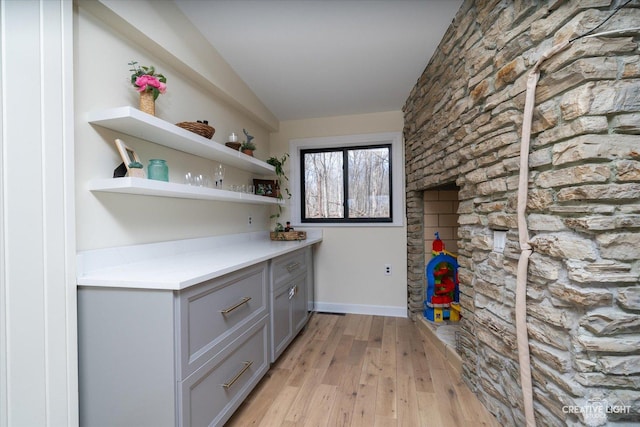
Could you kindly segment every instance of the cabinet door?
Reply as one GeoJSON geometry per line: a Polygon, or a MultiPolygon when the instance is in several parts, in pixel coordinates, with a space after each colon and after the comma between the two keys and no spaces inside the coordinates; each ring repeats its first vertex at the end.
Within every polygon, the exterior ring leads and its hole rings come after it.
{"type": "Polygon", "coordinates": [[[80,426],[137,426],[172,427],[175,423],[176,412],[175,345],[173,309],[174,303],[173,291],[99,287],[79,287],[78,292],[79,410],[80,426]]]}
{"type": "Polygon", "coordinates": [[[303,328],[306,323],[308,314],[307,307],[307,291],[306,282],[307,276],[304,274],[293,283],[293,295],[290,301],[291,307],[292,338],[303,328]]]}
{"type": "Polygon", "coordinates": [[[291,287],[287,285],[279,288],[272,293],[271,306],[271,361],[274,362],[286,347],[292,335],[291,322],[290,295],[291,287]]]}

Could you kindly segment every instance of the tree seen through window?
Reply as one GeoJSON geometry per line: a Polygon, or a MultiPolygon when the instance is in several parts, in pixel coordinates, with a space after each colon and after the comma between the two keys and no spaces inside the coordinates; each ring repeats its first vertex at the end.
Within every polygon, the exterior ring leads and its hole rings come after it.
{"type": "Polygon", "coordinates": [[[303,215],[302,222],[392,222],[391,201],[391,146],[387,145],[340,148],[301,150],[301,156],[303,203],[301,211],[303,215]]]}

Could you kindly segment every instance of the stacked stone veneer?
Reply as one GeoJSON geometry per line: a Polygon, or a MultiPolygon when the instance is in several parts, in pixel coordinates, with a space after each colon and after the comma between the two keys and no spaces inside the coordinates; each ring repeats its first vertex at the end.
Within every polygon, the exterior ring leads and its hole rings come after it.
{"type": "MultiPolygon", "coordinates": [[[[528,268],[527,319],[537,425],[597,425],[619,421],[640,421],[640,31],[636,29],[621,35],[580,39],[544,64],[537,92],[532,138],[527,218],[534,252],[528,268]],[[613,411],[606,419],[566,413],[605,400],[613,411]]],[[[518,183],[520,139],[527,75],[533,64],[553,45],[588,31],[604,20],[620,2],[590,0],[546,1],[465,1],[405,105],[406,173],[407,184],[409,308],[415,316],[421,315],[424,296],[424,190],[455,182],[460,187],[458,244],[462,314],[463,378],[503,425],[524,425],[515,324],[516,265],[520,254],[516,218],[516,194],[518,183]],[[493,252],[493,230],[507,230],[507,243],[503,253],[493,252]]],[[[640,27],[640,1],[634,0],[596,31],[640,27]]]]}

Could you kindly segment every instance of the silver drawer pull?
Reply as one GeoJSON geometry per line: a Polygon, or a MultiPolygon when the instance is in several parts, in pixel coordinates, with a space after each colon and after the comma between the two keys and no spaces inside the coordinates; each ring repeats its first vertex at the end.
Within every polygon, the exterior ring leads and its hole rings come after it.
{"type": "Polygon", "coordinates": [[[245,304],[251,300],[251,297],[244,297],[241,301],[234,305],[225,309],[221,310],[220,313],[225,314],[227,314],[235,310],[244,304],[245,304]]]}
{"type": "Polygon", "coordinates": [[[300,263],[299,262],[295,262],[295,263],[290,264],[286,266],[286,268],[289,273],[299,268],[300,267],[300,263]]]}
{"type": "Polygon", "coordinates": [[[245,360],[243,368],[228,382],[223,384],[222,385],[223,388],[228,389],[249,369],[253,362],[251,361],[246,361],[245,360]]]}

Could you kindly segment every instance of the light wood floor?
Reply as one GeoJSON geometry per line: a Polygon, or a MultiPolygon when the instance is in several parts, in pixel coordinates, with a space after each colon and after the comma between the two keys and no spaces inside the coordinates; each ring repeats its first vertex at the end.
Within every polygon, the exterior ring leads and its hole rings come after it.
{"type": "Polygon", "coordinates": [[[315,313],[307,326],[282,355],[230,420],[226,426],[363,426],[367,427],[396,426],[418,427],[425,426],[499,426],[497,422],[460,379],[459,375],[410,319],[361,315],[338,315],[315,313]]]}

